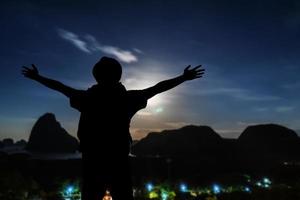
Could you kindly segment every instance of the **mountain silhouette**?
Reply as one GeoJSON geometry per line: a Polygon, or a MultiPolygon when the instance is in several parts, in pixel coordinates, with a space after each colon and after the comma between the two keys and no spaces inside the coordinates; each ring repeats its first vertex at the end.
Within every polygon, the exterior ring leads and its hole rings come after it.
{"type": "Polygon", "coordinates": [[[291,140],[298,139],[298,136],[296,132],[290,129],[280,125],[274,124],[262,124],[260,125],[256,125],[247,127],[238,138],[240,142],[241,141],[254,142],[261,141],[265,142],[279,140],[291,140]]]}
{"type": "Polygon", "coordinates": [[[216,159],[226,160],[227,159],[242,159],[249,156],[255,158],[266,158],[279,160],[298,158],[300,154],[300,139],[294,131],[282,126],[274,124],[261,124],[263,125],[250,126],[245,129],[238,139],[225,139],[221,137],[211,128],[207,126],[195,126],[191,125],[175,130],[165,130],[159,133],[150,133],[133,146],[132,150],[132,154],[139,156],[171,156],[175,157],[182,156],[195,156],[207,159],[207,160],[216,159]]]}
{"type": "Polygon", "coordinates": [[[22,139],[18,141],[14,144],[15,146],[24,147],[28,144],[27,143],[24,139],[22,139]]]}
{"type": "Polygon", "coordinates": [[[14,145],[14,140],[10,138],[6,138],[2,140],[3,146],[4,147],[10,147],[14,145]]]}
{"type": "Polygon", "coordinates": [[[150,133],[144,138],[140,140],[137,144],[132,147],[132,153],[136,155],[149,155],[156,156],[154,155],[169,156],[181,156],[194,155],[205,154],[210,155],[215,152],[219,150],[222,146],[222,140],[221,136],[216,133],[213,129],[207,126],[199,126],[189,125],[176,130],[165,130],[161,132],[154,132],[150,133]]]}
{"type": "Polygon", "coordinates": [[[55,115],[51,113],[46,113],[37,120],[32,129],[31,132],[28,143],[27,142],[26,150],[33,152],[50,153],[70,153],[75,152],[78,148],[79,144],[76,138],[70,135],[65,129],[61,127],[60,123],[56,120],[55,115]]]}
{"type": "Polygon", "coordinates": [[[274,124],[262,124],[260,125],[250,126],[245,129],[242,133],[238,139],[239,148],[245,155],[249,155],[267,158],[272,158],[282,159],[292,157],[299,155],[300,149],[300,139],[295,131],[280,125],[274,124]]]}

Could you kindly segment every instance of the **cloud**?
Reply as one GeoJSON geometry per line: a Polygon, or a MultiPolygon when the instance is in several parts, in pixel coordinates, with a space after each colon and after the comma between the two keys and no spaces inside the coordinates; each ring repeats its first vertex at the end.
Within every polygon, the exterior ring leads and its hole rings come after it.
{"type": "Polygon", "coordinates": [[[124,50],[118,47],[108,45],[104,45],[100,44],[94,36],[88,34],[83,37],[80,37],[76,34],[72,32],[62,29],[58,29],[57,31],[60,37],[65,40],[69,42],[82,51],[89,54],[100,51],[106,54],[114,56],[119,60],[123,62],[128,63],[137,62],[138,60],[137,56],[132,52],[128,50],[124,50]]]}
{"type": "Polygon", "coordinates": [[[127,63],[136,62],[138,60],[137,58],[132,52],[125,50],[120,49],[116,47],[110,46],[101,46],[100,45],[99,50],[107,54],[109,54],[115,56],[120,60],[127,63]]]}
{"type": "Polygon", "coordinates": [[[141,50],[137,48],[133,48],[134,51],[140,54],[144,54],[145,53],[141,50]]]}
{"type": "Polygon", "coordinates": [[[74,46],[83,51],[87,53],[91,53],[92,52],[88,49],[87,44],[86,42],[80,39],[79,40],[79,36],[69,31],[67,31],[63,29],[58,29],[58,33],[60,37],[68,41],[74,45],[74,46]]]}
{"type": "Polygon", "coordinates": [[[86,35],[85,38],[87,41],[88,45],[92,51],[100,51],[107,54],[112,55],[116,57],[120,60],[124,62],[129,63],[138,61],[138,59],[131,51],[127,50],[123,50],[117,47],[106,45],[101,45],[94,36],[90,35],[86,35]]]}

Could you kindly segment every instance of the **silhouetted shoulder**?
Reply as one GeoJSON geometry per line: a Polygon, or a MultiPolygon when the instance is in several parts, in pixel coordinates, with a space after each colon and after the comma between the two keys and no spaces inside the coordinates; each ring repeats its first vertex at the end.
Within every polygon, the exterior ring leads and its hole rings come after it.
{"type": "MultiPolygon", "coordinates": [[[[130,118],[138,111],[146,107],[148,99],[145,90],[129,90],[126,92],[127,96],[127,100],[123,99],[122,101],[124,101],[121,103],[127,102],[128,113],[130,118]]],[[[80,90],[70,96],[70,106],[74,108],[81,112],[85,110],[86,106],[89,106],[89,104],[91,96],[88,91],[80,90]]]]}
{"type": "Polygon", "coordinates": [[[148,100],[147,95],[146,95],[144,90],[128,90],[127,93],[128,100],[128,104],[129,114],[131,118],[135,113],[141,109],[145,108],[147,106],[147,102],[148,100]]]}
{"type": "Polygon", "coordinates": [[[82,111],[85,104],[86,99],[87,95],[87,91],[83,90],[78,90],[72,94],[69,99],[70,99],[70,106],[78,110],[78,111],[82,111]]]}

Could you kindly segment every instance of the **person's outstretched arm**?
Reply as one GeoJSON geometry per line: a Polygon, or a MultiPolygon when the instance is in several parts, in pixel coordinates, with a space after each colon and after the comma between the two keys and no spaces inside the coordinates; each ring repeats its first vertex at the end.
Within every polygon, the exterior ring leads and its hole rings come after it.
{"type": "Polygon", "coordinates": [[[80,90],[78,90],[75,89],[65,85],[58,81],[54,80],[44,77],[39,74],[38,70],[34,64],[32,64],[32,68],[31,68],[24,66],[23,65],[22,73],[24,76],[28,78],[36,81],[46,86],[47,87],[60,92],[67,96],[68,97],[70,97],[80,90]]]}
{"type": "Polygon", "coordinates": [[[143,91],[145,92],[144,94],[147,99],[148,99],[156,95],[157,94],[164,92],[173,88],[186,81],[195,79],[200,78],[203,76],[205,69],[201,69],[201,65],[198,66],[192,69],[189,68],[192,66],[188,65],[190,66],[186,67],[183,74],[179,76],[172,79],[167,80],[159,82],[159,83],[149,88],[144,89],[143,91]]]}

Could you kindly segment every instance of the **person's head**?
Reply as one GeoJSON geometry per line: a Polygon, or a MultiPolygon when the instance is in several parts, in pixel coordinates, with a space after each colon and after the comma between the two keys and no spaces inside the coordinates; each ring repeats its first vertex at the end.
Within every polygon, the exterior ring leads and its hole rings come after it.
{"type": "Polygon", "coordinates": [[[111,84],[117,83],[120,81],[122,73],[122,67],[120,63],[115,59],[107,57],[103,57],[94,65],[92,73],[94,77],[98,83],[111,84]]]}

